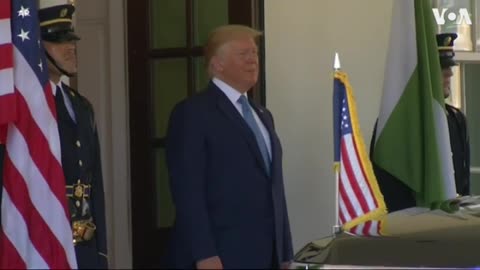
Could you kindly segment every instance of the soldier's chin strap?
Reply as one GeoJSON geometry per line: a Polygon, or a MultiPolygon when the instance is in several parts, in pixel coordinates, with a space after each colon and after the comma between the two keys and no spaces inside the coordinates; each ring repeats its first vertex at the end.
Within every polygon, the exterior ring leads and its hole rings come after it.
{"type": "Polygon", "coordinates": [[[69,77],[72,77],[76,74],[70,73],[61,68],[46,50],[45,51],[46,56],[51,63],[63,74],[69,77]]]}

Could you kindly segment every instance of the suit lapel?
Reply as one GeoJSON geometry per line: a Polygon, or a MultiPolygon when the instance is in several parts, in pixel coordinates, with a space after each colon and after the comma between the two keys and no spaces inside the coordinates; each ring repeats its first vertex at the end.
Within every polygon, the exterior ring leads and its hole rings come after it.
{"type": "Polygon", "coordinates": [[[231,102],[220,89],[211,82],[209,88],[217,97],[217,104],[220,111],[228,117],[231,121],[238,129],[242,135],[242,137],[246,140],[248,144],[250,149],[255,157],[260,166],[263,168],[266,174],[266,170],[264,162],[256,140],[254,135],[250,128],[234,106],[231,102]]]}

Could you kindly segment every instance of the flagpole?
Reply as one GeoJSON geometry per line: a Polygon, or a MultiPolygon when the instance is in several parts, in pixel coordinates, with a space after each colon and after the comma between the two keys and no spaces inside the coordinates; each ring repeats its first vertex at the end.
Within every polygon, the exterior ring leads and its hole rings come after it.
{"type": "MultiPolygon", "coordinates": [[[[332,228],[333,237],[341,233],[342,229],[339,218],[339,169],[341,168],[335,168],[334,170],[335,174],[335,217],[334,224],[332,228]]],[[[337,52],[335,53],[334,66],[334,71],[339,71],[341,67],[339,57],[337,52]]],[[[339,164],[334,165],[339,167],[339,164]]]]}

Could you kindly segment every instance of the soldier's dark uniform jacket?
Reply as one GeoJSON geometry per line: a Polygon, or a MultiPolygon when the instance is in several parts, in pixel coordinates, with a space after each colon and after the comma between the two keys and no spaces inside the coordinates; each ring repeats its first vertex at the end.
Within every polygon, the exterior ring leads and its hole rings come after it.
{"type": "Polygon", "coordinates": [[[66,187],[72,224],[73,236],[77,258],[77,262],[80,269],[89,268],[107,268],[106,230],[105,217],[103,180],[102,176],[99,141],[92,107],[88,100],[64,84],[62,94],[69,96],[76,117],[74,122],[57,92],[56,99],[59,131],[62,154],[62,164],[66,181],[66,187]],[[81,235],[90,233],[91,235],[81,235]]]}
{"type": "MultiPolygon", "coordinates": [[[[470,153],[469,138],[466,118],[462,111],[446,103],[446,108],[449,131],[455,177],[457,193],[460,195],[470,195],[470,153]]],[[[454,41],[457,37],[457,34],[453,33],[444,33],[436,35],[439,50],[440,62],[442,69],[449,68],[457,64],[454,59],[455,52],[453,51],[454,41]]]]}
{"type": "Polygon", "coordinates": [[[469,138],[466,119],[465,115],[457,108],[450,105],[446,104],[447,116],[453,159],[453,164],[455,172],[455,178],[457,193],[460,195],[470,195],[470,153],[469,138]]]}

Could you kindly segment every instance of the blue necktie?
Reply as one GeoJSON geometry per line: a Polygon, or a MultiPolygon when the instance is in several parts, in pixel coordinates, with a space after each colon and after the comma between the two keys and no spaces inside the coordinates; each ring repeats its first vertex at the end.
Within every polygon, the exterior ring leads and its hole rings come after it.
{"type": "Polygon", "coordinates": [[[251,129],[255,136],[258,145],[267,170],[267,173],[270,177],[270,159],[267,147],[264,138],[256,121],[255,120],[253,113],[246,96],[242,95],[238,100],[242,107],[243,116],[245,120],[251,129]]]}

